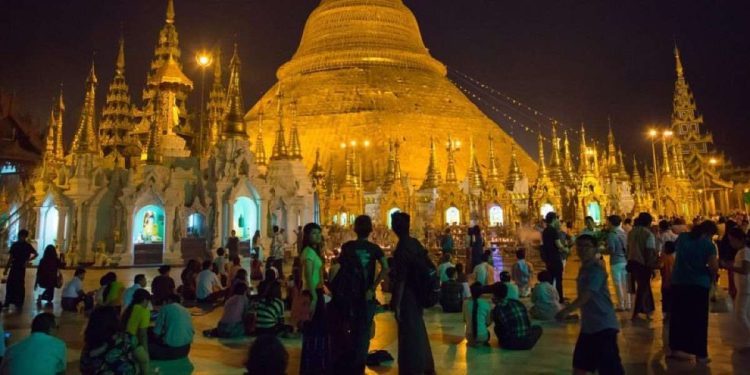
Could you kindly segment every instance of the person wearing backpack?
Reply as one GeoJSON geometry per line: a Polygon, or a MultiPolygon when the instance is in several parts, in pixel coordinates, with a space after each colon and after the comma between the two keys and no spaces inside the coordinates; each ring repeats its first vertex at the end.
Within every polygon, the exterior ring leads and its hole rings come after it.
{"type": "MultiPolygon", "coordinates": [[[[392,292],[391,308],[394,312],[397,323],[398,333],[398,365],[400,374],[435,374],[435,368],[429,340],[423,318],[423,312],[424,306],[430,303],[424,299],[432,297],[431,293],[424,294],[425,289],[431,288],[431,277],[425,275],[430,264],[438,286],[439,280],[436,269],[429,259],[426,251],[420,242],[409,235],[410,216],[402,212],[396,212],[391,215],[392,229],[399,239],[394,254],[393,268],[391,272],[392,292]]],[[[437,294],[439,296],[439,288],[437,294]]]]}
{"type": "Polygon", "coordinates": [[[340,339],[344,345],[331,345],[342,350],[338,361],[334,361],[335,372],[339,374],[360,374],[364,373],[369,347],[371,329],[376,308],[375,295],[375,288],[383,279],[388,269],[383,250],[377,245],[367,240],[372,231],[372,222],[370,217],[366,215],[360,215],[355,219],[354,230],[358,239],[344,243],[338,260],[340,267],[331,283],[332,295],[331,306],[336,309],[342,320],[340,326],[349,328],[340,339]],[[377,264],[380,263],[380,270],[376,274],[377,264]]]}

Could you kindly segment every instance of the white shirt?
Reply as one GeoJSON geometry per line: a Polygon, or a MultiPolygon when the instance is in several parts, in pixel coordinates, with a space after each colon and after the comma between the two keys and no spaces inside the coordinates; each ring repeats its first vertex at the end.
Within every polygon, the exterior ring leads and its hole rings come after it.
{"type": "Polygon", "coordinates": [[[123,294],[123,306],[126,307],[130,305],[132,301],[135,291],[136,291],[143,288],[140,284],[135,284],[125,290],[123,294]]]}
{"type": "Polygon", "coordinates": [[[39,332],[35,332],[26,338],[9,347],[6,351],[0,370],[0,374],[4,375],[27,374],[54,374],[65,372],[67,363],[66,345],[63,341],[53,336],[39,332]]]}
{"type": "Polygon", "coordinates": [[[221,285],[217,275],[210,270],[203,270],[198,274],[197,283],[196,297],[199,299],[204,299],[206,298],[217,289],[221,288],[221,285]]]}
{"type": "Polygon", "coordinates": [[[83,291],[82,284],[82,280],[77,277],[73,277],[64,287],[62,293],[62,298],[79,298],[79,293],[83,291]]]}
{"type": "MultiPolygon", "coordinates": [[[[750,292],[750,274],[745,274],[745,275],[734,272],[735,284],[737,286],[737,290],[738,294],[748,295],[750,292]]],[[[736,254],[734,261],[734,266],[738,268],[743,267],[743,261],[750,262],[750,248],[744,247],[743,249],[739,250],[736,254]]]]}
{"type": "Polygon", "coordinates": [[[163,337],[164,343],[171,347],[180,347],[188,345],[192,343],[194,332],[190,313],[184,307],[177,303],[170,303],[160,308],[155,324],[154,333],[158,336],[163,337]]]}
{"type": "Polygon", "coordinates": [[[224,256],[216,256],[218,257],[214,259],[213,264],[217,266],[220,275],[227,275],[226,265],[227,263],[227,258],[224,256]]]}
{"type": "Polygon", "coordinates": [[[448,277],[446,272],[448,268],[455,267],[455,265],[450,262],[444,262],[446,263],[441,263],[438,267],[438,271],[440,279],[441,284],[448,281],[448,277]]]}

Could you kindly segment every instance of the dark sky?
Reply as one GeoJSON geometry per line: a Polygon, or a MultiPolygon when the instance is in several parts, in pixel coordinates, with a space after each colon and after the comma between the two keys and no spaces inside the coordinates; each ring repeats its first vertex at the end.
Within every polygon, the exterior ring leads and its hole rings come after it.
{"type": "MultiPolygon", "coordinates": [[[[741,1],[676,0],[578,1],[404,0],[418,18],[424,39],[432,54],[451,68],[460,70],[574,127],[584,121],[595,136],[605,137],[609,115],[617,137],[628,153],[638,153],[645,162],[651,154],[643,133],[649,124],[669,122],[674,81],[673,45],[675,38],[680,46],[688,80],[718,148],[725,151],[736,163],[750,163],[750,153],[742,151],[750,134],[750,112],[746,97],[750,89],[750,14],[741,1]]],[[[94,51],[99,82],[98,99],[101,105],[112,77],[121,22],[126,39],[126,73],[133,98],[139,102],[145,75],[164,17],[165,0],[0,0],[0,88],[17,93],[24,107],[43,123],[62,80],[65,85],[68,140],[73,132],[83,97],[83,85],[94,51]]],[[[186,73],[200,86],[200,74],[192,59],[196,50],[221,44],[227,58],[234,40],[238,41],[243,64],[243,87],[247,107],[275,82],[275,69],[293,55],[307,17],[318,0],[176,0],[176,20],[186,73]]],[[[533,136],[516,130],[516,136],[535,156],[533,136]]],[[[502,123],[504,118],[483,107],[486,113],[502,123]]],[[[197,89],[190,100],[199,100],[197,89]]]]}

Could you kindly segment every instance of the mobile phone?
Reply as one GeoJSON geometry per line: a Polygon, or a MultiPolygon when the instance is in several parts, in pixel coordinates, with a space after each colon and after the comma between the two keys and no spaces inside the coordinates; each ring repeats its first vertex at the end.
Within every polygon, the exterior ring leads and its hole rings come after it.
{"type": "Polygon", "coordinates": [[[12,335],[11,332],[5,332],[4,335],[5,339],[9,339],[11,336],[12,335]]]}

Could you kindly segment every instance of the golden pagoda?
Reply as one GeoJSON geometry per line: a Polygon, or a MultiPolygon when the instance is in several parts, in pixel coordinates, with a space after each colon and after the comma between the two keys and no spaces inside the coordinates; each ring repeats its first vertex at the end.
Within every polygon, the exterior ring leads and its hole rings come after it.
{"type": "MultiPolygon", "coordinates": [[[[303,149],[303,160],[308,169],[312,167],[317,146],[322,160],[334,160],[336,170],[343,170],[344,161],[335,157],[341,143],[370,141],[370,155],[379,155],[381,159],[370,162],[386,165],[389,152],[389,138],[398,140],[401,147],[403,173],[417,187],[424,180],[426,167],[429,163],[430,135],[451,134],[456,140],[468,143],[471,138],[486,140],[489,133],[493,136],[501,165],[511,163],[509,150],[513,140],[459,91],[446,77],[446,67],[430,55],[422,40],[416,18],[401,0],[323,0],[307,20],[299,47],[292,59],[277,70],[278,81],[245,116],[250,129],[257,129],[261,108],[272,108],[276,106],[278,86],[283,86],[285,95],[296,99],[300,143],[314,146],[303,149]]],[[[471,163],[469,153],[456,153],[456,167],[458,176],[466,176],[471,163]]],[[[536,163],[524,152],[519,150],[518,159],[525,173],[536,173],[536,163]]],[[[272,134],[278,121],[274,114],[265,112],[262,130],[272,134]]],[[[489,141],[475,143],[477,155],[488,154],[489,141]]]]}

